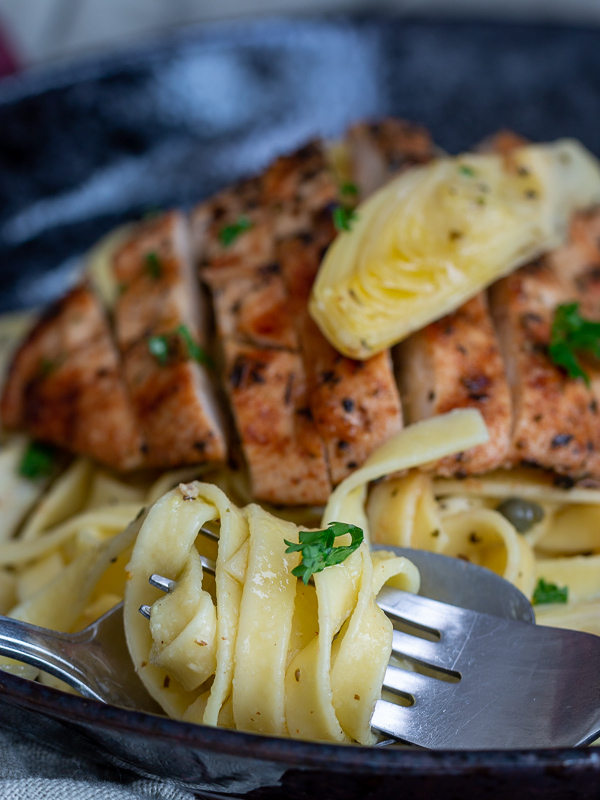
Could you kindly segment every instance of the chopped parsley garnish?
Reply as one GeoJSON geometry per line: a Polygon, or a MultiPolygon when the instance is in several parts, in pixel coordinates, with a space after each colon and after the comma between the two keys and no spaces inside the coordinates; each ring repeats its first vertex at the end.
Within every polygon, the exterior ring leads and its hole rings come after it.
{"type": "Polygon", "coordinates": [[[348,181],[340,184],[340,192],[342,196],[351,197],[356,197],[359,192],[357,185],[352,182],[348,181]]]}
{"type": "Polygon", "coordinates": [[[335,207],[333,214],[333,220],[335,228],[339,231],[351,231],[352,223],[358,219],[358,216],[354,209],[341,205],[335,207]]]}
{"type": "Polygon", "coordinates": [[[234,243],[240,234],[252,228],[252,222],[248,217],[240,216],[237,221],[229,225],[224,226],[219,233],[219,239],[223,246],[227,247],[234,243]]]}
{"type": "Polygon", "coordinates": [[[148,349],[161,365],[165,365],[175,347],[179,344],[183,349],[187,358],[212,367],[212,361],[206,352],[194,339],[186,325],[180,325],[173,331],[163,335],[152,336],[148,340],[148,349]]]}
{"type": "Polygon", "coordinates": [[[157,253],[152,251],[145,254],[145,264],[146,270],[149,276],[157,281],[162,275],[162,267],[160,259],[157,253]]]}
{"type": "Polygon", "coordinates": [[[476,173],[475,169],[470,166],[466,165],[460,165],[457,170],[463,175],[467,177],[475,177],[477,173],[476,173]]]}
{"type": "Polygon", "coordinates": [[[23,477],[33,480],[50,476],[53,472],[56,461],[56,455],[53,447],[36,442],[31,442],[25,451],[19,466],[19,474],[23,477]]]}
{"type": "Polygon", "coordinates": [[[312,532],[300,531],[298,544],[283,540],[287,546],[286,553],[301,552],[301,563],[292,570],[292,574],[301,579],[307,584],[313,574],[322,571],[327,567],[342,563],[347,557],[359,547],[364,538],[362,529],[352,524],[337,522],[330,522],[327,529],[312,532]],[[348,533],[351,533],[351,545],[334,547],[335,538],[348,533]]]}
{"type": "Polygon", "coordinates": [[[568,586],[560,588],[556,584],[548,582],[543,578],[539,578],[533,594],[533,605],[537,605],[553,603],[568,603],[568,586]]]}
{"type": "Polygon", "coordinates": [[[188,328],[184,325],[180,325],[176,331],[177,334],[186,347],[189,357],[195,361],[212,367],[212,361],[206,352],[193,338],[188,328]]]}
{"type": "Polygon", "coordinates": [[[590,382],[587,374],[581,366],[576,354],[580,352],[589,354],[600,359],[600,323],[584,319],[579,312],[579,303],[574,302],[560,305],[556,309],[551,331],[549,350],[550,357],[555,364],[564,368],[569,376],[573,378],[581,377],[589,387],[590,382]]]}

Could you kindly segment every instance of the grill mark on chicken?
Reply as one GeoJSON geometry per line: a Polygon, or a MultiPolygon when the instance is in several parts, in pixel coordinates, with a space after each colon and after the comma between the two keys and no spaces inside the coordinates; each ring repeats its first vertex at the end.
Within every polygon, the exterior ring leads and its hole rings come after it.
{"type": "Polygon", "coordinates": [[[226,456],[224,429],[215,394],[206,366],[195,362],[176,331],[183,325],[197,343],[205,347],[205,314],[195,277],[190,253],[187,226],[180,212],[170,212],[159,219],[143,224],[115,255],[113,269],[122,291],[115,308],[115,324],[117,340],[123,357],[128,388],[147,443],[147,462],[151,465],[164,467],[224,460],[226,456]],[[150,337],[163,337],[167,348],[162,364],[150,350],[150,337]],[[148,269],[149,254],[154,268],[148,269]]]}
{"type": "Polygon", "coordinates": [[[25,430],[33,437],[89,457],[120,470],[129,470],[142,466],[144,443],[125,386],[117,351],[112,341],[108,324],[99,302],[89,287],[85,285],[77,287],[56,303],[40,318],[16,354],[7,378],[0,410],[4,427],[25,430]]]}
{"type": "Polygon", "coordinates": [[[507,456],[510,440],[511,416],[511,398],[497,339],[492,323],[485,295],[481,293],[453,313],[427,326],[412,336],[397,349],[398,377],[407,417],[413,422],[457,408],[476,408],[482,413],[490,435],[488,442],[466,451],[440,460],[433,466],[436,473],[443,476],[475,474],[488,471],[503,464],[507,456]]]}

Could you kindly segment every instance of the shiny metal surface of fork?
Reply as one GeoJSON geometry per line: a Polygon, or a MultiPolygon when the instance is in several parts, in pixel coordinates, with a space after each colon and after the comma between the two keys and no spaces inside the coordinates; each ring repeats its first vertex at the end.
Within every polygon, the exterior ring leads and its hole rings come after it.
{"type": "Polygon", "coordinates": [[[0,656],[9,657],[36,667],[64,681],[85,697],[125,707],[160,713],[160,708],[149,695],[135,671],[126,645],[123,623],[122,602],[85,628],[77,633],[62,633],[31,625],[15,619],[0,616],[0,656]]]}
{"type": "Polygon", "coordinates": [[[371,723],[379,731],[419,746],[440,749],[506,749],[568,747],[591,743],[600,733],[600,637],[589,634],[534,625],[462,609],[419,596],[384,587],[376,601],[395,624],[402,623],[426,629],[430,638],[421,638],[401,630],[393,630],[393,656],[405,659],[416,668],[425,666],[425,675],[390,664],[384,677],[384,699],[378,701],[371,723]],[[413,704],[404,707],[386,698],[395,695],[403,697],[413,704]],[[454,678],[452,682],[439,679],[445,675],[454,678]]]}

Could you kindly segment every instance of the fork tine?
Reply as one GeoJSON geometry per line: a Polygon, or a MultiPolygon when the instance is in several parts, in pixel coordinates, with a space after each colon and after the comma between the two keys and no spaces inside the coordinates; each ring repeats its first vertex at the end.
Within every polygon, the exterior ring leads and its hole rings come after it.
{"type": "Polygon", "coordinates": [[[430,692],[434,686],[434,682],[437,683],[437,679],[391,665],[388,665],[384,677],[383,688],[402,695],[412,696],[416,701],[421,694],[430,692]]]}
{"type": "Polygon", "coordinates": [[[403,620],[417,628],[435,633],[454,637],[459,630],[463,629],[474,613],[463,609],[433,600],[429,598],[388,587],[383,587],[377,597],[377,603],[388,616],[393,619],[403,620]]]}
{"type": "Polygon", "coordinates": [[[452,647],[446,647],[444,641],[433,642],[396,630],[393,632],[392,651],[395,655],[411,659],[438,669],[451,671],[455,668],[457,656],[455,641],[452,647]]]}
{"type": "Polygon", "coordinates": [[[176,581],[174,581],[158,574],[152,574],[149,579],[149,583],[156,588],[157,588],[166,593],[170,593],[175,589],[176,585],[176,581]]]}
{"type": "MultiPolygon", "coordinates": [[[[170,593],[175,589],[177,582],[155,573],[148,578],[150,584],[156,588],[166,593],[170,593]]],[[[213,560],[201,555],[200,557],[202,565],[204,571],[215,576],[216,568],[216,564],[213,560]]],[[[138,609],[139,613],[150,621],[151,615],[151,605],[143,604],[138,609]]],[[[206,532],[202,528],[201,532],[206,532]]]]}

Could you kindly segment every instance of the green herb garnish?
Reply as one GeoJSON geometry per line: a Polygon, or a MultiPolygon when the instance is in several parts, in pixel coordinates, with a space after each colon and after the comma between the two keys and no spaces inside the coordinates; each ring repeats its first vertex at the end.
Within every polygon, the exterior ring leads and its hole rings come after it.
{"type": "Polygon", "coordinates": [[[23,477],[33,480],[51,475],[54,469],[56,461],[56,455],[53,447],[36,442],[31,442],[25,451],[19,466],[19,474],[23,477]]]}
{"type": "Polygon", "coordinates": [[[556,309],[551,331],[549,350],[550,357],[555,364],[564,368],[569,376],[573,378],[581,377],[589,387],[589,377],[580,365],[576,352],[584,352],[600,359],[600,323],[584,319],[579,312],[579,303],[560,304],[556,309]]]}
{"type": "Polygon", "coordinates": [[[323,570],[327,567],[342,563],[347,557],[359,547],[364,538],[362,529],[352,524],[337,522],[330,522],[327,529],[313,532],[300,531],[298,544],[283,540],[288,546],[285,553],[301,552],[301,563],[292,570],[292,574],[301,579],[307,585],[312,575],[323,570]],[[341,546],[334,547],[335,538],[348,533],[351,533],[351,545],[341,546]]]}
{"type": "Polygon", "coordinates": [[[160,279],[162,275],[162,267],[160,259],[156,252],[152,251],[145,254],[145,265],[148,275],[152,278],[156,280],[160,279]]]}
{"type": "Polygon", "coordinates": [[[176,332],[185,346],[188,354],[190,358],[197,362],[208,366],[212,366],[212,361],[206,352],[193,338],[188,328],[184,325],[180,325],[177,329],[176,332]]]}
{"type": "Polygon", "coordinates": [[[227,247],[231,245],[238,237],[242,233],[248,230],[252,227],[252,222],[249,218],[242,216],[235,222],[222,228],[219,233],[219,239],[224,246],[227,247]]]}
{"type": "Polygon", "coordinates": [[[187,357],[197,362],[208,366],[212,366],[212,361],[205,351],[194,339],[186,325],[180,325],[174,331],[161,335],[153,336],[148,339],[148,348],[150,352],[163,367],[167,362],[172,349],[172,344],[177,340],[181,343],[185,351],[187,357]]]}
{"type": "Polygon", "coordinates": [[[340,192],[342,196],[353,197],[358,196],[359,192],[357,185],[352,182],[348,181],[340,184],[340,192]]]}
{"type": "Polygon", "coordinates": [[[333,220],[335,228],[339,231],[351,231],[352,223],[358,219],[358,216],[354,209],[341,205],[335,207],[333,214],[333,220]]]}
{"type": "Polygon", "coordinates": [[[470,166],[466,165],[460,165],[457,170],[463,175],[469,177],[475,177],[477,173],[475,169],[470,166]]]}
{"type": "Polygon", "coordinates": [[[568,603],[568,586],[560,588],[555,584],[548,582],[543,578],[540,578],[535,588],[532,601],[533,605],[547,604],[552,603],[568,603]]]}

